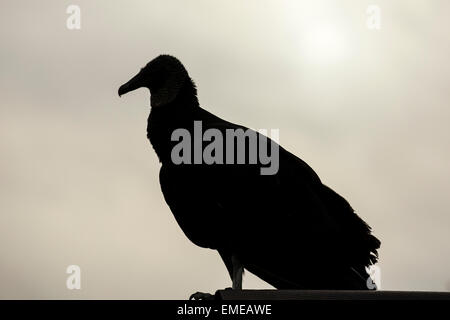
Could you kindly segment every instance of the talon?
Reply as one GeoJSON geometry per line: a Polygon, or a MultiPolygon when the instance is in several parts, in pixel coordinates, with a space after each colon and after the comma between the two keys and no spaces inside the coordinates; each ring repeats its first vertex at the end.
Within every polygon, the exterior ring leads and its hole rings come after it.
{"type": "Polygon", "coordinates": [[[197,292],[190,295],[189,300],[212,300],[214,299],[214,295],[207,293],[199,292],[197,292]]]}
{"type": "Polygon", "coordinates": [[[200,293],[198,292],[191,294],[189,298],[189,300],[196,300],[196,296],[200,293]]]}

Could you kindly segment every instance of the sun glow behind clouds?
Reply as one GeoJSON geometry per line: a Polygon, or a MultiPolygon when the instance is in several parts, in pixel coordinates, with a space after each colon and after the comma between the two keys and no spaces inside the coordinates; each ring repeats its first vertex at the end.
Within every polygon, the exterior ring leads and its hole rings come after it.
{"type": "Polygon", "coordinates": [[[333,25],[328,23],[319,23],[306,26],[304,30],[302,30],[303,35],[299,41],[301,41],[300,48],[302,49],[303,53],[307,59],[314,63],[327,64],[340,61],[348,56],[349,52],[349,45],[344,32],[333,25]]]}
{"type": "Polygon", "coordinates": [[[285,3],[285,23],[286,31],[293,46],[304,62],[314,65],[324,65],[337,64],[348,58],[351,52],[351,36],[352,30],[348,28],[348,17],[343,15],[340,10],[334,9],[329,6],[324,7],[317,3],[301,3],[294,1],[289,1],[285,3]]]}

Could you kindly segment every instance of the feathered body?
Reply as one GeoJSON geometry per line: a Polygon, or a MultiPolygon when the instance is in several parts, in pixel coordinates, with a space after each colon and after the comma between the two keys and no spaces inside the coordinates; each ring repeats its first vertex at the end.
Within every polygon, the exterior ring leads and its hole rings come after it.
{"type": "Polygon", "coordinates": [[[248,129],[226,121],[199,107],[194,82],[189,78],[181,78],[176,96],[163,106],[152,107],[148,120],[147,135],[162,164],[159,177],[162,191],[166,201],[179,225],[187,237],[198,246],[218,250],[231,276],[232,272],[231,255],[237,256],[245,268],[278,289],[367,289],[366,282],[369,276],[364,268],[377,261],[380,241],[371,234],[371,229],[354,211],[346,200],[321,182],[317,174],[304,161],[279,146],[279,171],[273,175],[261,175],[261,163],[253,164],[174,164],[171,158],[171,150],[177,142],[170,140],[173,129],[184,128],[193,135],[193,121],[201,121],[204,130],[215,128],[224,134],[227,129],[248,129]]]}

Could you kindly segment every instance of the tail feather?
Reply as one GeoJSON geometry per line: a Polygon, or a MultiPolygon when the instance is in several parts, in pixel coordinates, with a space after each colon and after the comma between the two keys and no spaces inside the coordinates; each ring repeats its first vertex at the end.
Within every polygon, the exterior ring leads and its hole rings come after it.
{"type": "Polygon", "coordinates": [[[330,214],[335,220],[341,228],[347,239],[348,246],[351,251],[348,258],[352,265],[359,265],[368,266],[374,264],[378,261],[378,250],[380,247],[381,243],[376,237],[372,235],[370,226],[356,214],[351,206],[345,199],[328,187],[323,185],[321,196],[324,199],[330,214]]]}

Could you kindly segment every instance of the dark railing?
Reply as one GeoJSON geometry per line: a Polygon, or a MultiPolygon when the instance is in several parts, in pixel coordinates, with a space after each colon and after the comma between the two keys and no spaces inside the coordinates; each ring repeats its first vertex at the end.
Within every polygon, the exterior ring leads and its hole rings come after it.
{"type": "Polygon", "coordinates": [[[450,292],[411,291],[385,291],[381,290],[373,291],[327,290],[218,290],[215,295],[215,298],[221,300],[450,300],[450,292]]]}

